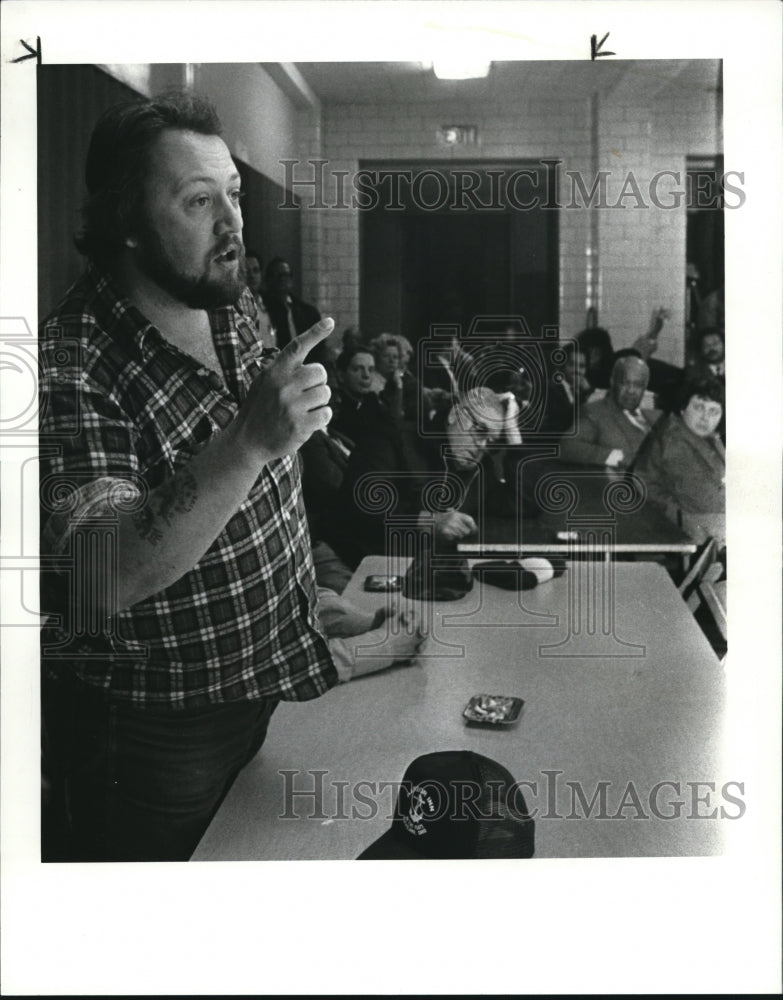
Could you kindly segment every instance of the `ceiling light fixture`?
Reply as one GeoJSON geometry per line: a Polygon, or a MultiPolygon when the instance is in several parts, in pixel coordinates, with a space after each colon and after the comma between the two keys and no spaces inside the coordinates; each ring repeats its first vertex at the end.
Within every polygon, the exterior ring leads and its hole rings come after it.
{"type": "Polygon", "coordinates": [[[459,80],[485,78],[489,73],[491,62],[486,60],[456,56],[446,56],[448,57],[435,59],[432,64],[433,71],[438,79],[447,80],[459,80]]]}

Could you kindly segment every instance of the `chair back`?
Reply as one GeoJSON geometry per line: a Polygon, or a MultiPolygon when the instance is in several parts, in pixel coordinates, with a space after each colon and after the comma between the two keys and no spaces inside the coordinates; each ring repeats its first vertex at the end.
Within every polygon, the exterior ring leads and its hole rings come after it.
{"type": "Polygon", "coordinates": [[[698,588],[711,566],[715,563],[717,551],[715,538],[709,537],[697,551],[690,568],[677,589],[692,612],[697,609],[701,601],[698,588]]]}
{"type": "MultiPolygon", "coordinates": [[[[717,541],[709,537],[699,550],[689,571],[679,586],[679,591],[692,613],[696,614],[703,605],[724,642],[727,642],[727,621],[725,595],[725,581],[716,582],[723,572],[722,564],[717,560],[717,541]]],[[[709,639],[714,649],[718,652],[714,638],[709,639]]],[[[720,658],[721,664],[725,664],[725,651],[720,658]]]]}

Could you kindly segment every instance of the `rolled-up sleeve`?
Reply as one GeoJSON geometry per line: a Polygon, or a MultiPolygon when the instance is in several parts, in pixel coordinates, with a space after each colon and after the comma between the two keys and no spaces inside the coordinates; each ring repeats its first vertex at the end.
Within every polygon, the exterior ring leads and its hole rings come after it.
{"type": "Polygon", "coordinates": [[[99,518],[114,518],[119,513],[136,508],[141,503],[142,492],[134,482],[117,477],[106,476],[71,490],[64,482],[62,491],[56,491],[47,506],[61,508],[52,510],[44,523],[41,535],[42,549],[51,554],[57,555],[67,551],[73,533],[82,522],[99,518]]]}
{"type": "Polygon", "coordinates": [[[46,551],[55,552],[61,549],[74,525],[87,517],[97,517],[134,509],[141,502],[144,491],[137,454],[138,435],[135,427],[116,400],[78,373],[65,370],[54,375],[43,375],[40,384],[40,485],[42,546],[46,551]]]}

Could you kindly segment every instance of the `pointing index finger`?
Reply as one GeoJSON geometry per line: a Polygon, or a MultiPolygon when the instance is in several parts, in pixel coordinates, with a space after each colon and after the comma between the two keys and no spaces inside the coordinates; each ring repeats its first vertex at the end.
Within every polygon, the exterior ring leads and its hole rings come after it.
{"type": "Polygon", "coordinates": [[[289,368],[293,368],[304,363],[307,356],[314,347],[328,337],[334,328],[334,320],[330,317],[325,317],[306,331],[299,335],[285,346],[278,357],[278,361],[289,368]]]}

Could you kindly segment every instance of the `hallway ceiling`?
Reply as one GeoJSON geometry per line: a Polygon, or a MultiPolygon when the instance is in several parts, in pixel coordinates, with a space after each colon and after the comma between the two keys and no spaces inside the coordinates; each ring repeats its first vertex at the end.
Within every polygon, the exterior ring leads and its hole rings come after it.
{"type": "Polygon", "coordinates": [[[592,62],[588,60],[548,62],[540,61],[494,62],[486,79],[448,81],[436,79],[432,70],[424,70],[418,62],[369,62],[297,63],[296,67],[323,104],[372,103],[418,103],[457,100],[482,103],[508,99],[509,93],[518,93],[520,100],[552,98],[582,98],[591,93],[607,94],[616,90],[642,91],[651,97],[669,88],[701,89],[714,92],[719,88],[720,60],[655,60],[635,61],[609,60],[592,62]]]}

